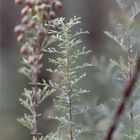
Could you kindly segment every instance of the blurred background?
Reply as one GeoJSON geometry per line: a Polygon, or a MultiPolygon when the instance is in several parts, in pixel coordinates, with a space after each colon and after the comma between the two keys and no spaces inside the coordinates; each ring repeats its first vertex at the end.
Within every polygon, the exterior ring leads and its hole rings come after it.
{"type": "MultiPolygon", "coordinates": [[[[0,47],[0,140],[30,140],[30,136],[28,130],[19,124],[16,119],[23,115],[24,111],[23,107],[19,104],[19,96],[20,98],[24,87],[27,87],[27,79],[22,75],[18,73],[18,69],[22,66],[21,60],[19,53],[19,47],[16,41],[16,36],[13,31],[15,26],[20,22],[20,13],[21,7],[16,7],[13,0],[1,0],[0,3],[1,7],[0,8],[0,16],[1,18],[0,23],[0,28],[1,32],[0,39],[1,42],[0,47]]],[[[107,30],[112,31],[112,26],[110,26],[110,14],[112,11],[115,12],[119,10],[118,6],[114,0],[109,0],[105,1],[101,0],[63,0],[64,7],[59,14],[60,16],[64,16],[68,19],[74,15],[82,17],[82,22],[81,27],[83,30],[87,30],[91,33],[82,37],[84,44],[94,52],[92,54],[98,58],[103,55],[107,57],[111,57],[115,58],[117,55],[116,50],[119,54],[121,52],[117,49],[111,48],[112,44],[108,42],[108,39],[103,32],[103,31],[107,30]]],[[[94,92],[99,94],[96,95],[102,98],[100,99],[104,101],[106,97],[105,93],[115,92],[115,90],[112,86],[111,82],[107,83],[102,79],[93,86],[94,80],[98,80],[93,75],[93,71],[87,71],[89,76],[88,77],[88,83],[81,83],[86,86],[94,92]]],[[[92,56],[89,56],[88,60],[92,60],[92,56]]]]}

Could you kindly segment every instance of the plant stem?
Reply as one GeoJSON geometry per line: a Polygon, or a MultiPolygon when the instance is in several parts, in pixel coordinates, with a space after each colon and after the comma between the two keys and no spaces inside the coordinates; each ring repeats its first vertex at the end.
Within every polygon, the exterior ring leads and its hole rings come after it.
{"type": "Polygon", "coordinates": [[[34,63],[33,68],[34,66],[34,71],[32,79],[34,87],[33,88],[33,102],[34,104],[33,109],[35,122],[34,125],[34,133],[36,140],[39,140],[40,139],[40,135],[38,125],[38,117],[39,113],[38,108],[39,105],[38,100],[38,94],[37,96],[38,88],[38,83],[37,85],[38,81],[39,65],[40,57],[39,59],[41,52],[41,47],[44,39],[44,35],[40,37],[38,37],[36,48],[35,50],[36,60],[34,63]]]}
{"type": "MultiPolygon", "coordinates": [[[[38,100],[37,96],[38,84],[37,86],[38,81],[38,77],[39,63],[39,59],[38,56],[34,64],[34,69],[35,71],[33,77],[34,90],[33,91],[33,96],[34,110],[34,116],[35,122],[34,129],[34,133],[36,140],[39,140],[39,134],[38,130],[39,132],[38,127],[38,100]]],[[[39,52],[39,51],[38,47],[36,50],[37,56],[39,52]]]]}
{"type": "Polygon", "coordinates": [[[72,89],[69,81],[68,86],[69,93],[68,91],[69,101],[69,118],[70,126],[69,130],[70,136],[70,140],[73,140],[72,127],[71,125],[72,121],[72,104],[71,97],[72,89]]]}
{"type": "Polygon", "coordinates": [[[129,80],[123,92],[123,96],[121,101],[119,105],[117,107],[115,113],[114,111],[113,119],[110,125],[107,130],[106,134],[104,138],[104,140],[112,140],[112,136],[114,132],[115,131],[117,126],[119,122],[119,120],[121,116],[125,109],[125,106],[128,100],[132,94],[132,91],[138,79],[139,74],[140,70],[140,56],[138,56],[137,62],[136,66],[135,71],[131,79],[132,80],[129,80]]]}
{"type": "Polygon", "coordinates": [[[72,89],[70,79],[70,62],[69,53],[69,49],[67,45],[66,49],[66,53],[67,65],[66,72],[67,70],[67,85],[68,97],[68,101],[69,115],[69,124],[70,122],[69,128],[69,132],[70,140],[73,140],[72,123],[72,98],[71,100],[72,89]]]}
{"type": "Polygon", "coordinates": [[[33,82],[35,86],[34,85],[33,95],[34,109],[34,116],[35,122],[34,129],[34,133],[36,140],[39,140],[38,123],[38,102],[37,95],[38,85],[36,84],[38,81],[38,62],[37,60],[34,66],[34,67],[36,70],[35,75],[34,73],[34,78],[33,82]]]}

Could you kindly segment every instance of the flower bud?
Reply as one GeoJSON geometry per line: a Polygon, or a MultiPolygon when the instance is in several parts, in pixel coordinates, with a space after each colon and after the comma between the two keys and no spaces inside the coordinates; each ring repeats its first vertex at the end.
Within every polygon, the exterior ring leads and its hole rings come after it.
{"type": "Polygon", "coordinates": [[[30,13],[35,14],[36,10],[35,12],[35,8],[31,7],[33,8],[29,8],[29,12],[32,12],[30,13]]]}
{"type": "Polygon", "coordinates": [[[54,2],[54,7],[58,10],[60,10],[63,6],[62,2],[61,2],[58,0],[54,2]]]}
{"type": "Polygon", "coordinates": [[[23,0],[15,0],[15,4],[18,5],[19,5],[23,4],[23,0]]]}
{"type": "Polygon", "coordinates": [[[21,11],[21,15],[24,16],[28,14],[29,8],[27,5],[26,7],[24,7],[21,11]]]}
{"type": "Polygon", "coordinates": [[[20,49],[20,53],[21,55],[25,55],[29,52],[28,51],[26,46],[22,46],[20,49]]]}
{"type": "Polygon", "coordinates": [[[25,34],[25,28],[20,25],[18,25],[14,28],[14,32],[18,34],[21,34],[19,33],[25,34]]]}
{"type": "Polygon", "coordinates": [[[21,23],[24,24],[28,24],[29,23],[29,19],[28,16],[24,16],[21,20],[21,23]]]}
{"type": "Polygon", "coordinates": [[[25,35],[22,33],[18,35],[17,38],[17,42],[19,43],[23,43],[24,41],[25,35]]]}
{"type": "Polygon", "coordinates": [[[31,57],[28,59],[28,63],[31,65],[34,63],[34,59],[35,58],[31,57]]]}
{"type": "Polygon", "coordinates": [[[30,27],[34,28],[36,23],[35,22],[34,20],[30,20],[28,24],[29,29],[30,27]]]}
{"type": "Polygon", "coordinates": [[[54,11],[50,11],[48,15],[49,19],[55,19],[57,17],[55,12],[54,11]]]}
{"type": "Polygon", "coordinates": [[[33,7],[33,2],[30,0],[25,0],[25,4],[29,6],[30,8],[33,7]]]}

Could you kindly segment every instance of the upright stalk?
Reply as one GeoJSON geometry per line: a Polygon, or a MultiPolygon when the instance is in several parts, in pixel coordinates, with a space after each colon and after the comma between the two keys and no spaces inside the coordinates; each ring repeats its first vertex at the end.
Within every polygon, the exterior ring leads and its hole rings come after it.
{"type": "Polygon", "coordinates": [[[32,77],[33,85],[33,97],[32,99],[34,104],[33,108],[34,116],[34,122],[35,120],[34,125],[34,135],[36,139],[37,140],[41,139],[40,138],[40,135],[38,125],[38,119],[39,113],[38,108],[39,104],[37,92],[38,92],[38,80],[39,66],[40,62],[39,61],[40,59],[39,58],[41,54],[41,46],[43,42],[44,38],[44,36],[40,37],[38,37],[36,48],[35,52],[36,60],[33,65],[34,72],[32,77]]]}
{"type": "Polygon", "coordinates": [[[65,19],[60,17],[57,21],[59,25],[60,25],[58,30],[52,31],[52,35],[51,37],[56,40],[58,40],[58,46],[54,48],[47,48],[47,50],[46,51],[52,54],[57,54],[57,57],[53,58],[49,58],[49,62],[50,62],[56,66],[56,69],[48,69],[47,71],[52,72],[50,73],[55,73],[60,77],[60,81],[58,83],[56,82],[50,81],[50,85],[54,90],[59,91],[57,96],[57,100],[54,100],[54,105],[55,103],[56,108],[63,112],[60,113],[62,114],[55,114],[56,118],[60,121],[60,130],[62,133],[62,136],[58,134],[58,136],[62,139],[72,140],[77,139],[78,135],[82,133],[84,129],[82,125],[78,125],[74,119],[74,118],[77,114],[81,113],[80,108],[82,108],[78,105],[79,97],[80,97],[82,93],[88,93],[89,91],[78,87],[77,83],[85,76],[85,73],[81,75],[77,75],[78,70],[86,67],[93,66],[93,64],[85,63],[84,63],[79,66],[78,67],[76,63],[79,58],[79,56],[89,54],[90,52],[91,51],[86,51],[85,47],[80,46],[81,40],[77,37],[81,34],[88,33],[81,31],[73,32],[72,29],[75,25],[80,24],[80,18],[75,17],[71,18],[69,22],[65,23],[65,19]],[[62,132],[66,131],[66,135],[62,132]],[[79,47],[80,49],[77,48],[79,47]]]}
{"type": "Polygon", "coordinates": [[[34,127],[34,133],[36,140],[39,140],[39,134],[38,130],[39,132],[38,127],[38,100],[37,96],[38,84],[37,86],[38,80],[38,66],[39,62],[38,59],[34,65],[35,71],[33,79],[33,85],[34,83],[33,92],[33,99],[34,107],[33,105],[34,118],[35,122],[34,127]]]}
{"type": "Polygon", "coordinates": [[[72,123],[72,101],[71,96],[73,91],[72,90],[70,79],[70,74],[69,76],[70,70],[70,62],[69,58],[70,60],[69,55],[69,48],[66,48],[67,62],[67,81],[68,87],[67,85],[68,97],[68,101],[69,115],[69,134],[70,140],[73,140],[72,123]]]}
{"type": "Polygon", "coordinates": [[[73,140],[72,125],[71,127],[72,121],[72,108],[71,95],[72,91],[70,83],[68,85],[68,90],[69,90],[68,94],[69,98],[69,118],[70,126],[69,130],[70,136],[70,140],[73,140]]]}
{"type": "Polygon", "coordinates": [[[69,100],[68,105],[69,103],[68,107],[69,105],[69,120],[70,126],[69,130],[70,136],[70,140],[73,140],[72,125],[72,99],[71,101],[72,88],[70,82],[70,80],[68,80],[68,94],[69,100]]]}
{"type": "Polygon", "coordinates": [[[114,112],[112,121],[107,130],[106,135],[105,134],[104,140],[112,140],[113,133],[114,133],[119,122],[121,116],[125,109],[125,106],[128,100],[132,95],[132,90],[133,90],[136,83],[137,82],[140,70],[140,55],[137,60],[136,67],[135,66],[135,71],[131,79],[132,80],[129,80],[123,92],[122,100],[121,101],[117,107],[115,112],[114,112]]]}

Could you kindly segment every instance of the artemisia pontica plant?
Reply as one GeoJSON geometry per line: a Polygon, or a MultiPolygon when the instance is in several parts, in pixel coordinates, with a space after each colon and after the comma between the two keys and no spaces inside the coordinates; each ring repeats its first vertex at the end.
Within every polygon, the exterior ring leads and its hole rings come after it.
{"type": "MultiPolygon", "coordinates": [[[[79,70],[86,67],[93,66],[93,64],[85,63],[79,64],[77,63],[80,57],[84,56],[90,53],[86,48],[81,46],[82,41],[78,38],[80,34],[88,33],[81,30],[74,32],[74,27],[80,23],[80,18],[74,17],[69,20],[69,22],[66,22],[65,18],[58,18],[56,13],[63,7],[62,3],[58,0],[15,0],[16,5],[24,5],[21,11],[21,24],[15,27],[15,31],[17,34],[17,40],[20,45],[20,52],[23,62],[25,66],[19,70],[29,78],[30,89],[25,89],[23,94],[24,98],[20,99],[21,104],[31,112],[27,114],[25,113],[23,118],[18,119],[19,122],[29,129],[33,136],[33,140],[76,140],[82,132],[93,132],[88,127],[84,127],[81,123],[77,122],[77,116],[86,111],[89,111],[89,107],[84,106],[84,103],[81,103],[81,99],[82,95],[90,91],[80,88],[78,83],[86,76],[86,73],[80,74],[79,70]],[[49,114],[46,118],[56,119],[59,123],[59,125],[56,132],[53,132],[44,137],[39,130],[39,119],[40,115],[39,107],[40,103],[44,101],[50,94],[54,94],[54,104],[57,111],[53,115],[49,114]],[[56,81],[51,79],[48,84],[45,80],[39,81],[39,73],[42,67],[41,60],[45,52],[49,53],[51,57],[45,63],[49,62],[55,66],[55,68],[51,68],[47,67],[47,72],[51,72],[55,79],[56,78],[60,80],[56,81]],[[55,41],[54,45],[51,43],[55,41]],[[50,42],[51,44],[50,48],[49,46],[50,42]]],[[[135,2],[132,4],[131,9],[127,14],[125,10],[126,4],[120,0],[117,1],[121,4],[122,3],[121,7],[124,11],[124,19],[125,23],[118,24],[120,31],[117,36],[109,32],[105,33],[113,40],[118,43],[126,54],[126,57],[120,57],[119,61],[111,60],[110,66],[117,67],[117,70],[115,72],[119,69],[122,75],[116,78],[124,82],[128,83],[123,93],[122,99],[120,99],[120,103],[117,108],[112,122],[108,129],[104,138],[106,140],[111,140],[113,135],[113,131],[117,131],[117,127],[118,121],[120,117],[124,111],[126,104],[130,96],[132,97],[131,104],[131,109],[129,115],[129,120],[131,120],[131,136],[129,137],[125,135],[123,138],[130,138],[133,140],[137,140],[140,135],[135,129],[134,125],[134,113],[132,110],[134,102],[133,101],[132,90],[134,86],[138,79],[138,74],[140,70],[140,57],[136,62],[137,55],[132,53],[133,48],[134,44],[133,32],[135,20],[135,17],[139,11],[137,7],[137,3],[135,2]]],[[[98,125],[98,122],[103,118],[101,117],[96,121],[98,125]]],[[[108,70],[103,65],[102,68],[106,71],[108,70]]],[[[103,134],[99,133],[99,138],[104,139],[100,137],[103,134]]],[[[106,107],[102,103],[101,106],[106,107]]],[[[103,128],[101,124],[100,128],[103,128]]],[[[107,114],[106,110],[104,112],[107,114]]],[[[125,126],[125,123],[122,124],[125,126]]],[[[120,84],[124,85],[123,83],[120,84]]]]}
{"type": "Polygon", "coordinates": [[[87,48],[81,46],[81,39],[78,39],[79,35],[84,34],[89,32],[85,31],[80,30],[74,33],[73,28],[75,25],[79,25],[81,23],[80,18],[78,18],[74,16],[74,17],[70,19],[70,21],[66,23],[64,18],[58,18],[56,21],[60,26],[58,31],[54,30],[52,30],[48,33],[52,34],[51,38],[56,40],[59,42],[58,43],[57,47],[49,48],[46,49],[46,51],[52,54],[53,58],[49,58],[49,62],[50,62],[56,66],[56,69],[52,69],[50,68],[46,70],[58,76],[60,80],[58,82],[50,81],[49,84],[52,89],[58,92],[54,101],[55,106],[59,113],[55,114],[53,115],[55,116],[48,116],[50,117],[58,120],[60,124],[59,125],[55,138],[59,140],[76,140],[79,135],[80,134],[86,130],[87,132],[88,128],[84,126],[83,126],[75,121],[76,116],[77,116],[85,111],[86,112],[88,107],[84,106],[84,104],[80,102],[81,95],[87,93],[90,91],[78,87],[78,82],[86,76],[86,72],[80,75],[79,76],[78,71],[86,67],[92,66],[94,65],[89,63],[85,63],[78,65],[77,62],[80,57],[84,56],[90,53],[90,51],[85,49],[87,48]]]}
{"type": "Polygon", "coordinates": [[[38,123],[38,119],[40,115],[39,110],[39,105],[47,96],[46,90],[47,86],[43,88],[40,88],[38,78],[39,80],[39,74],[41,67],[40,61],[43,56],[42,50],[43,50],[46,45],[49,41],[50,35],[49,37],[48,32],[51,28],[56,29],[58,25],[48,26],[44,28],[43,24],[44,22],[53,23],[53,20],[57,17],[56,12],[61,9],[63,5],[62,4],[59,0],[15,0],[15,4],[18,5],[24,5],[22,6],[21,15],[21,23],[15,27],[15,31],[17,34],[17,40],[20,46],[20,53],[22,57],[25,66],[19,70],[29,78],[31,87],[30,89],[25,89],[23,94],[24,98],[25,99],[20,99],[21,104],[30,111],[30,114],[24,114],[24,117],[23,117],[17,120],[30,130],[32,135],[33,135],[33,139],[38,140],[42,140],[43,138],[39,130],[38,123]]]}
{"type": "Polygon", "coordinates": [[[86,63],[77,66],[77,61],[80,56],[88,54],[91,51],[87,51],[85,47],[80,46],[81,41],[78,36],[88,32],[83,32],[81,29],[74,33],[72,27],[80,23],[80,18],[71,18],[69,22],[65,24],[64,18],[56,18],[56,11],[62,8],[62,3],[57,0],[37,0],[39,1],[27,0],[23,1],[15,0],[16,4],[20,5],[21,3],[25,5],[21,12],[22,17],[20,25],[16,26],[15,31],[18,35],[17,40],[21,46],[20,53],[23,59],[23,63],[25,64],[25,67],[21,68],[20,71],[27,76],[30,80],[31,89],[25,89],[23,95],[25,98],[20,100],[22,105],[30,111],[30,114],[24,114],[24,117],[17,120],[30,130],[33,135],[33,139],[38,140],[43,140],[47,139],[52,140],[66,140],[64,139],[75,140],[78,135],[88,129],[75,122],[75,116],[78,115],[84,111],[86,111],[86,107],[82,108],[80,106],[80,95],[81,95],[90,91],[80,88],[78,88],[77,84],[86,74],[79,75],[77,70],[90,66],[94,65],[86,63]],[[59,126],[56,132],[53,132],[46,136],[42,136],[39,129],[38,120],[40,113],[38,109],[41,102],[52,93],[58,93],[54,96],[56,97],[54,103],[60,114],[55,114],[55,116],[46,116],[59,120],[59,126]],[[50,81],[47,85],[44,79],[42,84],[38,80],[41,67],[40,61],[45,51],[53,55],[56,59],[49,58],[49,62],[50,62],[56,66],[56,69],[47,68],[47,70],[55,75],[61,79],[56,83],[50,80],[50,81]],[[58,45],[56,49],[56,47],[47,47],[53,40],[58,41],[58,45]],[[80,47],[78,50],[78,45],[80,47]]]}

